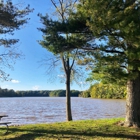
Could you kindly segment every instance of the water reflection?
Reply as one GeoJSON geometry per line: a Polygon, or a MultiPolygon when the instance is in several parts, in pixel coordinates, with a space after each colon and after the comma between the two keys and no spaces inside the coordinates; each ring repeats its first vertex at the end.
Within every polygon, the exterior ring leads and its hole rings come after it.
{"type": "MultiPolygon", "coordinates": [[[[66,120],[66,110],[65,112],[66,106],[65,97],[24,97],[22,98],[0,98],[0,113],[4,114],[8,114],[9,118],[2,118],[6,121],[11,121],[13,125],[21,124],[25,124],[44,123],[61,122],[66,120]]],[[[72,98],[72,110],[73,120],[95,119],[101,118],[103,118],[124,117],[125,113],[125,100],[116,100],[98,99],[82,98],[78,97],[76,98],[72,98]]]]}

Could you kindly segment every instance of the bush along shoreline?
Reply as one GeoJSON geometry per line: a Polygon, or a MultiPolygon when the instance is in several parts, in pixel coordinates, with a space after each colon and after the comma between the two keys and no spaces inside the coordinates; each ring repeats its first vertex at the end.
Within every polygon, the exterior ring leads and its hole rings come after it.
{"type": "Polygon", "coordinates": [[[93,85],[91,85],[89,89],[85,91],[84,91],[79,95],[82,97],[87,97],[85,98],[89,97],[93,98],[108,99],[125,99],[126,97],[126,87],[121,85],[110,84],[96,83],[93,85]]]}

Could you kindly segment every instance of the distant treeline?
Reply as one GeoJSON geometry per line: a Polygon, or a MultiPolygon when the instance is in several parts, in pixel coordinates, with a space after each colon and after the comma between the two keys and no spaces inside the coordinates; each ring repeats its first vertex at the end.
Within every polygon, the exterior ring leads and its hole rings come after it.
{"type": "MultiPolygon", "coordinates": [[[[8,90],[10,89],[1,89],[0,87],[0,97],[65,97],[66,95],[66,91],[64,90],[41,90],[35,91],[37,90],[33,91],[32,90],[26,91],[15,91],[12,89],[8,90]]],[[[71,90],[71,97],[78,97],[81,92],[82,91],[75,90],[71,90]]]]}
{"type": "MultiPolygon", "coordinates": [[[[97,83],[93,85],[87,90],[85,91],[72,90],[71,93],[71,97],[83,97],[88,98],[86,97],[95,98],[100,98],[117,99],[122,99],[126,98],[126,87],[124,86],[109,84],[97,83]]],[[[65,97],[66,95],[66,91],[64,90],[45,90],[31,91],[33,90],[25,91],[14,91],[13,89],[7,90],[9,89],[1,89],[0,87],[0,97],[65,97]]]]}

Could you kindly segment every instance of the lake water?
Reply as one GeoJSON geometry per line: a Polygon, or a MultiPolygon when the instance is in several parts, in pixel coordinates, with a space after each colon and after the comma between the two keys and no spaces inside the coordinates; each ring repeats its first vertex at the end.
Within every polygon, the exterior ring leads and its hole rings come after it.
{"type": "MultiPolygon", "coordinates": [[[[40,123],[44,123],[61,122],[66,121],[66,98],[64,97],[21,97],[19,98],[0,98],[0,114],[7,114],[9,118],[2,118],[3,121],[8,121],[12,122],[12,125],[31,124],[40,123]]],[[[81,120],[94,119],[105,118],[124,117],[125,115],[125,100],[111,99],[95,99],[87,98],[73,97],[71,98],[72,102],[72,112],[73,120],[81,120]]]]}

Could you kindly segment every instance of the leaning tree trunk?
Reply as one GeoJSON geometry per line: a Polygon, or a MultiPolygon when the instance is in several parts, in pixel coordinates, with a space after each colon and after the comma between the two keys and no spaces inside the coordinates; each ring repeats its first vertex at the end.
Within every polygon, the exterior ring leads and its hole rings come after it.
{"type": "Polygon", "coordinates": [[[67,121],[71,121],[72,119],[71,107],[71,103],[70,90],[70,70],[68,70],[66,74],[66,113],[67,121]]]}
{"type": "Polygon", "coordinates": [[[140,72],[139,75],[135,80],[129,80],[127,83],[127,92],[126,107],[126,112],[125,125],[130,127],[131,126],[140,127],[140,72]]]}

